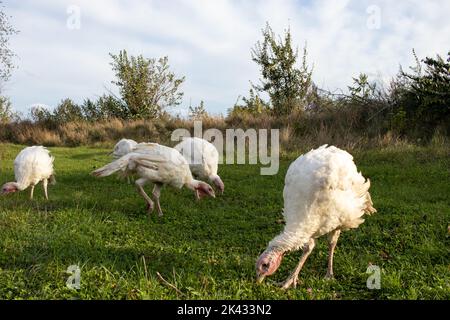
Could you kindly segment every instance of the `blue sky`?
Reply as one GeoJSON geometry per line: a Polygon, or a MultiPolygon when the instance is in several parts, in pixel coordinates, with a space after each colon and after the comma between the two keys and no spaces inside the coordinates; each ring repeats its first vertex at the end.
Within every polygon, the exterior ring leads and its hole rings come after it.
{"type": "Polygon", "coordinates": [[[68,97],[80,103],[85,98],[95,98],[109,90],[118,91],[111,82],[114,78],[108,53],[126,49],[131,54],[142,54],[147,57],[167,56],[175,74],[187,76],[183,86],[184,100],[177,112],[184,115],[190,102],[195,106],[203,99],[208,111],[215,114],[223,113],[234,104],[239,95],[246,95],[250,86],[249,81],[258,82],[258,67],[251,60],[250,49],[261,37],[261,31],[267,20],[278,34],[290,25],[295,44],[301,48],[306,41],[309,52],[309,62],[314,65],[313,79],[320,87],[331,90],[349,85],[352,77],[364,71],[379,81],[386,81],[397,72],[400,64],[407,66],[413,63],[411,49],[415,48],[419,57],[445,55],[450,48],[450,18],[450,1],[375,1],[322,0],[316,1],[280,0],[228,1],[224,0],[116,1],[105,0],[19,1],[5,0],[3,4],[13,24],[21,32],[11,40],[11,46],[18,56],[16,62],[19,67],[2,91],[10,98],[15,109],[24,113],[34,104],[42,104],[53,107],[62,99],[68,97]],[[66,11],[74,4],[80,11],[80,29],[71,29],[66,26],[71,15],[66,11]]]}

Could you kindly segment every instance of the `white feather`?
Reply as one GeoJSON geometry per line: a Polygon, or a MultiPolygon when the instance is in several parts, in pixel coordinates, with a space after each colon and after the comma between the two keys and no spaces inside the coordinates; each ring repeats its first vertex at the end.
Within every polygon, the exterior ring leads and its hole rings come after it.
{"type": "Polygon", "coordinates": [[[352,157],[349,153],[333,146],[328,147],[324,145],[301,156],[292,163],[287,171],[283,193],[284,203],[284,209],[283,213],[286,223],[284,231],[272,240],[268,247],[278,247],[284,250],[296,250],[304,246],[310,239],[319,237],[337,229],[344,230],[357,227],[364,222],[363,215],[375,212],[368,191],[370,184],[357,170],[352,157]]]}
{"type": "Polygon", "coordinates": [[[123,156],[132,151],[132,150],[137,144],[137,142],[133,140],[129,139],[121,139],[115,146],[112,154],[114,158],[119,158],[123,156]]]}
{"type": "Polygon", "coordinates": [[[183,141],[176,145],[174,148],[180,152],[188,162],[192,173],[195,177],[204,180],[214,181],[218,176],[218,171],[219,153],[214,145],[203,139],[195,137],[193,138],[188,137],[183,139],[183,141]]]}
{"type": "Polygon", "coordinates": [[[94,175],[101,176],[107,176],[121,170],[126,174],[136,173],[139,177],[155,183],[155,182],[173,186],[173,187],[180,188],[184,185],[192,182],[193,180],[187,161],[178,151],[172,148],[160,145],[156,143],[139,143],[131,151],[122,157],[103,167],[94,171],[94,175]]]}
{"type": "Polygon", "coordinates": [[[37,184],[44,179],[49,179],[54,174],[53,165],[54,158],[50,154],[49,150],[41,146],[35,146],[26,148],[19,153],[14,162],[15,179],[20,187],[19,190],[25,190],[28,186],[37,184]]]}
{"type": "Polygon", "coordinates": [[[159,215],[163,216],[159,201],[160,190],[163,185],[169,185],[175,188],[181,188],[184,186],[194,191],[201,196],[205,195],[214,196],[214,192],[210,186],[203,182],[193,179],[188,163],[184,157],[175,149],[154,143],[140,143],[135,146],[131,152],[103,167],[94,171],[93,174],[100,177],[107,176],[117,171],[121,171],[126,175],[134,173],[140,178],[135,182],[139,192],[146,201],[149,214],[153,211],[153,202],[145,192],[143,188],[147,182],[151,182],[155,184],[154,189],[152,193],[159,215]]]}
{"type": "Polygon", "coordinates": [[[53,165],[54,158],[50,154],[49,150],[41,146],[34,146],[23,149],[17,156],[14,162],[15,184],[20,191],[24,190],[30,186],[36,186],[39,182],[47,179],[52,180],[54,172],[53,165]]]}

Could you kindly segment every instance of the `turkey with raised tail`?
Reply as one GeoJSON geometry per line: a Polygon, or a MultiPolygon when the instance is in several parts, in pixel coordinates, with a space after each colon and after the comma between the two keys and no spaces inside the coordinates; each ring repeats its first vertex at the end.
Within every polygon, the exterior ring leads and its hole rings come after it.
{"type": "MultiPolygon", "coordinates": [[[[138,143],[135,141],[131,139],[127,139],[123,138],[114,146],[113,152],[109,154],[113,156],[113,158],[117,159],[127,154],[133,150],[133,148],[135,148],[138,143]]],[[[131,176],[126,174],[122,172],[122,177],[126,177],[129,184],[131,183],[131,176]]]]}
{"type": "Polygon", "coordinates": [[[9,182],[3,185],[1,194],[7,194],[25,190],[29,187],[31,187],[30,195],[30,199],[33,199],[34,188],[38,183],[42,181],[45,197],[48,201],[48,183],[54,184],[55,182],[53,164],[54,159],[50,154],[49,150],[41,146],[32,146],[24,149],[18,154],[14,162],[15,182],[9,182]]]}
{"type": "Polygon", "coordinates": [[[146,193],[143,188],[146,183],[150,182],[154,183],[154,188],[152,194],[159,216],[163,215],[159,200],[161,188],[166,184],[179,189],[184,186],[194,191],[199,193],[200,197],[207,196],[215,196],[213,189],[207,183],[193,179],[187,160],[177,151],[172,148],[160,145],[156,143],[140,143],[129,153],[107,165],[92,172],[93,176],[102,177],[108,176],[116,172],[121,171],[127,174],[136,174],[139,178],[135,183],[140,194],[146,200],[149,217],[154,208],[154,204],[152,200],[146,193]]]}
{"type": "MultiPolygon", "coordinates": [[[[222,194],[224,191],[224,184],[218,174],[218,170],[219,154],[215,146],[206,140],[196,137],[188,137],[174,147],[177,150],[183,155],[188,162],[193,176],[197,179],[210,181],[222,194]]],[[[198,194],[196,194],[196,195],[198,199],[198,194]]]]}
{"type": "Polygon", "coordinates": [[[297,267],[282,285],[284,289],[297,285],[299,273],[315,245],[317,238],[327,234],[329,243],[327,278],[333,278],[333,256],[336,244],[341,231],[357,227],[364,222],[363,215],[376,212],[369,193],[370,181],[365,179],[357,169],[350,154],[333,146],[324,145],[297,158],[290,166],[286,174],[283,194],[284,202],[284,209],[283,214],[286,224],[282,233],[274,238],[259,258],[256,264],[257,282],[262,282],[265,277],[274,273],[278,268],[285,253],[293,250],[304,249],[297,267]]]}

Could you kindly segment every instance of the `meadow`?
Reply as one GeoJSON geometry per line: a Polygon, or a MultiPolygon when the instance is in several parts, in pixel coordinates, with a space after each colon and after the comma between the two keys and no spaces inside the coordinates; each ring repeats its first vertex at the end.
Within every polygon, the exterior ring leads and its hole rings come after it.
{"type": "MultiPolygon", "coordinates": [[[[371,193],[377,213],[368,217],[359,228],[341,234],[335,256],[335,280],[325,280],[327,248],[326,238],[320,239],[300,275],[301,282],[297,288],[282,292],[275,283],[284,280],[296,265],[301,252],[287,254],[278,272],[260,285],[255,284],[255,261],[270,240],[282,230],[282,193],[285,174],[289,164],[300,152],[285,155],[281,161],[279,173],[274,176],[260,176],[258,165],[221,165],[219,172],[225,184],[225,194],[197,202],[189,190],[162,189],[161,204],[165,215],[161,218],[155,214],[148,220],[143,199],[136,192],[134,186],[114,177],[96,179],[88,173],[111,160],[106,148],[80,147],[73,148],[57,147],[50,148],[55,158],[57,184],[49,189],[50,200],[45,202],[40,185],[35,191],[35,199],[30,202],[28,191],[0,198],[0,299],[450,299],[450,151],[448,147],[409,147],[387,148],[353,152],[358,169],[372,182],[371,193]],[[81,267],[80,290],[66,288],[67,269],[71,264],[81,267]],[[381,267],[381,286],[379,290],[367,288],[367,269],[370,264],[381,267]]],[[[13,160],[23,146],[10,144],[0,144],[0,183],[13,180],[13,160]]]]}

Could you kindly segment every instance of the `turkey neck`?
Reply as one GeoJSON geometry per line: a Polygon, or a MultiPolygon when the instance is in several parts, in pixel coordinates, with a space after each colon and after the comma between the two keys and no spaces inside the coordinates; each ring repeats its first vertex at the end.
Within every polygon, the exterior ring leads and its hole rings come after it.
{"type": "Polygon", "coordinates": [[[22,191],[26,189],[27,187],[28,189],[29,183],[28,185],[20,181],[16,182],[14,182],[15,185],[19,191],[22,191]]]}
{"type": "Polygon", "coordinates": [[[200,182],[199,180],[193,179],[191,176],[189,179],[188,177],[186,184],[185,182],[186,187],[190,189],[191,190],[195,191],[198,186],[200,182]]]}
{"type": "Polygon", "coordinates": [[[269,244],[269,248],[273,248],[275,250],[284,252],[288,251],[297,250],[304,247],[308,243],[311,238],[311,236],[301,230],[290,231],[285,228],[283,232],[274,238],[269,244]]]}

